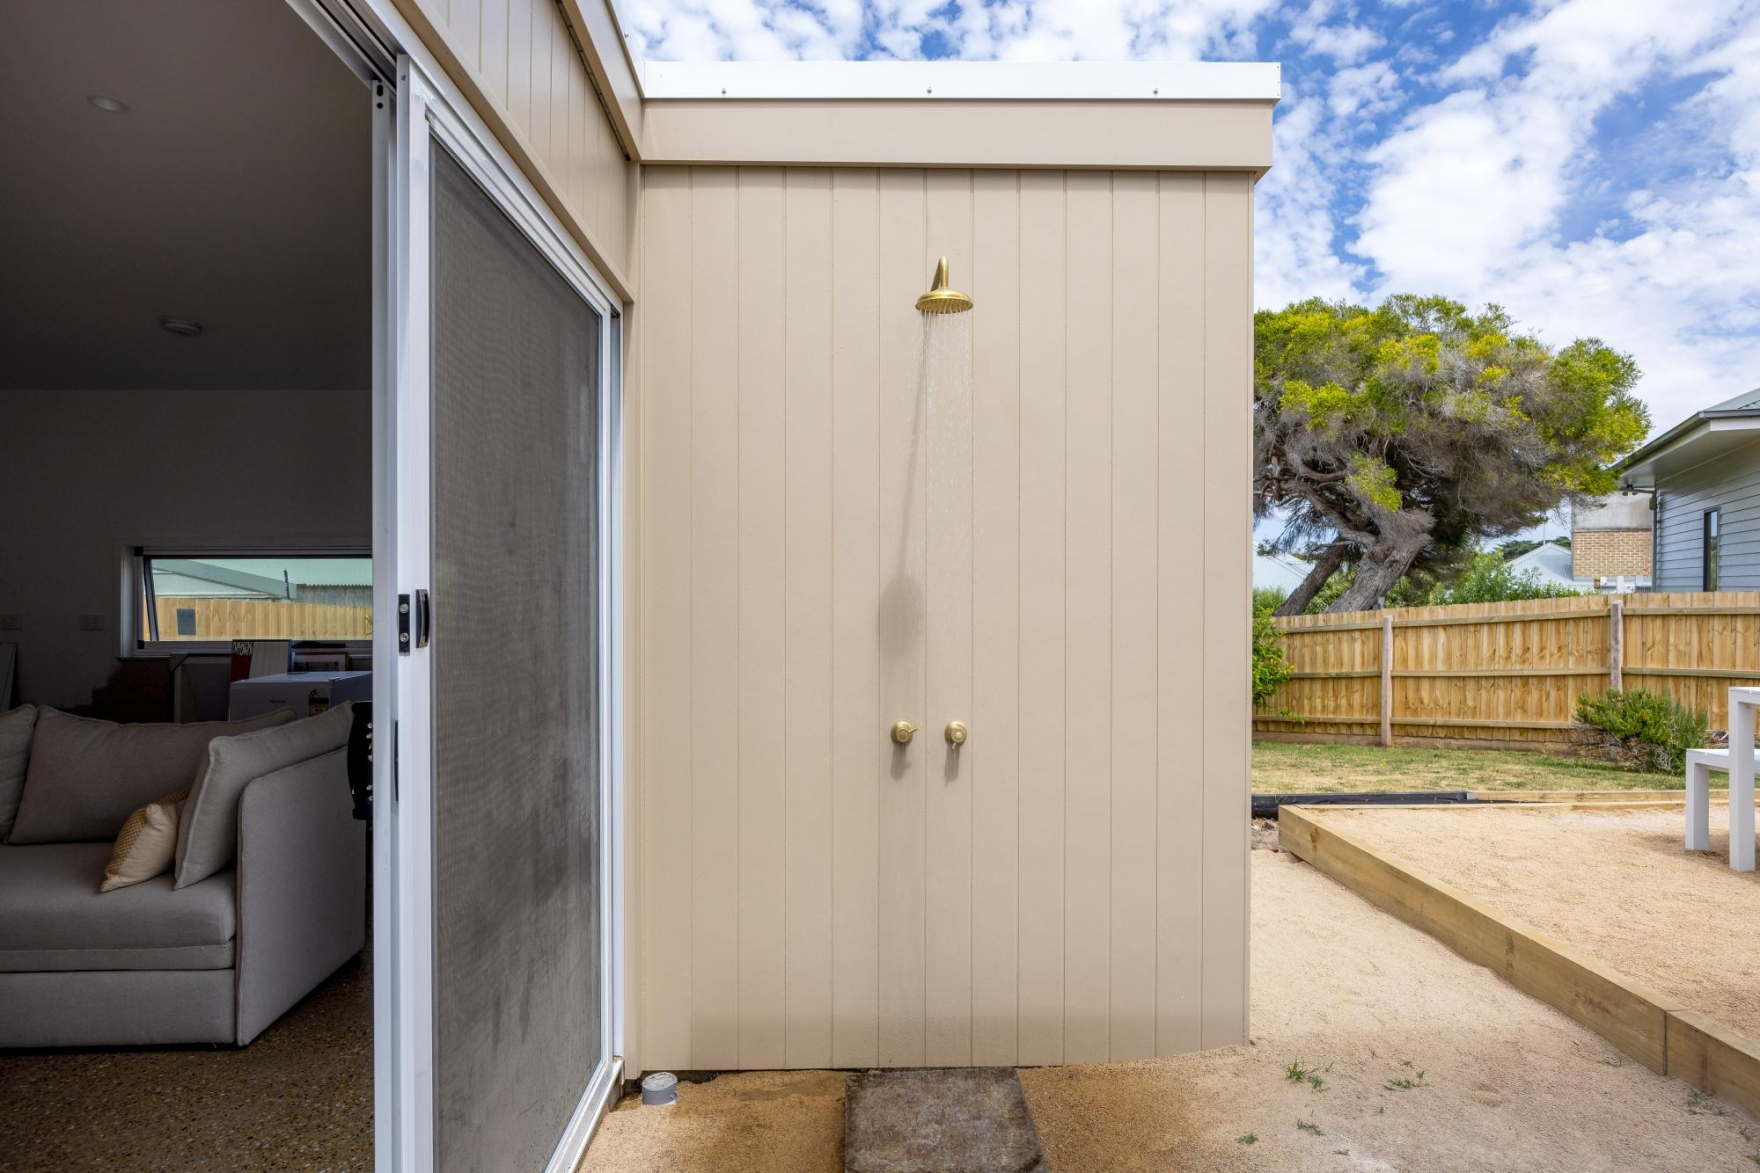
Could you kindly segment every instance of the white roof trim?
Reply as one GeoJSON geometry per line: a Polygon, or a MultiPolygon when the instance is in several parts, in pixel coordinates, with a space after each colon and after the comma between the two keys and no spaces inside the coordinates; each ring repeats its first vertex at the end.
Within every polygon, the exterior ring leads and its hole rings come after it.
{"type": "Polygon", "coordinates": [[[1282,97],[1279,63],[1196,62],[1089,62],[889,61],[690,62],[644,61],[639,78],[647,100],[758,99],[878,100],[889,99],[962,100],[1220,100],[1275,101],[1282,97]]]}

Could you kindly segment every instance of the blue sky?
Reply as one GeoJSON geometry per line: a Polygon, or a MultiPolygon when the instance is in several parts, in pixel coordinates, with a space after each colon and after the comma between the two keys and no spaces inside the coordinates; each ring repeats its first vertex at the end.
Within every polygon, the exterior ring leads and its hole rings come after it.
{"type": "Polygon", "coordinates": [[[1274,60],[1283,63],[1284,97],[1276,113],[1276,165],[1257,190],[1256,293],[1263,308],[1314,295],[1374,302],[1391,292],[1443,293],[1475,305],[1495,301],[1550,343],[1592,335],[1634,355],[1645,374],[1639,389],[1659,429],[1712,402],[1760,385],[1760,0],[990,0],[624,0],[620,7],[651,57],[675,59],[877,58],[1274,60]]]}

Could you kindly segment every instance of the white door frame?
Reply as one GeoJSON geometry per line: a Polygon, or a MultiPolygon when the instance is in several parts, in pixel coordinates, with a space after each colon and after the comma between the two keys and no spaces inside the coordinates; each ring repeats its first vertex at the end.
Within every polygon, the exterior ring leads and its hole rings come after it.
{"type": "Polygon", "coordinates": [[[368,86],[373,116],[373,496],[375,613],[389,618],[375,625],[374,883],[375,1163],[380,1170],[423,1171],[434,1168],[433,820],[431,704],[404,704],[404,698],[432,698],[432,666],[426,653],[399,654],[397,599],[431,584],[429,153],[437,137],[596,313],[600,319],[599,512],[601,861],[601,1014],[607,1049],[547,1164],[551,1170],[572,1171],[621,1082],[624,1049],[623,766],[623,631],[622,355],[626,322],[620,300],[390,0],[287,0],[292,7],[368,86]]]}
{"type": "MultiPolygon", "coordinates": [[[[407,51],[398,56],[394,146],[390,180],[389,268],[392,317],[389,340],[388,459],[396,474],[386,488],[393,565],[391,595],[414,598],[431,584],[431,196],[433,144],[440,142],[596,313],[600,323],[599,450],[600,746],[601,1015],[606,1047],[547,1166],[572,1171],[622,1078],[621,743],[622,619],[621,574],[621,304],[520,170],[456,94],[407,51]]],[[[394,1097],[380,1090],[381,1118],[396,1122],[380,1139],[382,1168],[421,1170],[433,1168],[435,1153],[434,925],[432,660],[417,634],[408,654],[390,653],[398,764],[390,795],[393,817],[384,819],[389,875],[377,933],[393,960],[389,1023],[380,1023],[377,1038],[388,1045],[394,1097]]],[[[385,623],[382,634],[395,648],[395,624],[385,623]]]]}

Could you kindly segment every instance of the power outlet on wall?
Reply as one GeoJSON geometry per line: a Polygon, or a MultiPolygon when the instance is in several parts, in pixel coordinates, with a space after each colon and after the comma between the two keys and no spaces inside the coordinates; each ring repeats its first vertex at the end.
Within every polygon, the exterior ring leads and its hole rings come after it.
{"type": "Polygon", "coordinates": [[[22,616],[15,614],[0,614],[0,631],[17,631],[23,628],[22,616]]]}
{"type": "Polygon", "coordinates": [[[104,627],[102,615],[97,614],[80,614],[78,626],[80,631],[102,631],[104,627]]]}

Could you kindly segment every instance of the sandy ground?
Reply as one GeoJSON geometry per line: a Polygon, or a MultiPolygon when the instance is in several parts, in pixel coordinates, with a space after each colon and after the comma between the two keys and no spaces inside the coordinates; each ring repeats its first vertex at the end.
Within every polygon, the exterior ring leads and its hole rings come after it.
{"type": "MultiPolygon", "coordinates": [[[[1253,852],[1252,1043],[1192,1056],[1128,1064],[1023,1070],[1021,1078],[1052,1168],[1059,1173],[1123,1170],[1314,1170],[1507,1171],[1754,1170],[1760,1127],[1741,1113],[1627,1060],[1597,1036],[1365,902],[1310,867],[1280,852],[1253,852]],[[1321,1081],[1319,1087],[1287,1078],[1297,1060],[1321,1081]]],[[[831,1072],[734,1074],[683,1088],[679,1105],[649,1109],[628,1098],[605,1119],[582,1167],[596,1173],[659,1170],[776,1173],[839,1170],[843,1077],[831,1072]]]]}
{"type": "Polygon", "coordinates": [[[1544,808],[1410,809],[1324,812],[1326,821],[1588,954],[1686,1008],[1699,1010],[1752,1038],[1760,1039],[1760,872],[1738,873],[1728,869],[1727,808],[1712,804],[1708,852],[1687,854],[1683,849],[1684,810],[1594,812],[1544,808]]]}

